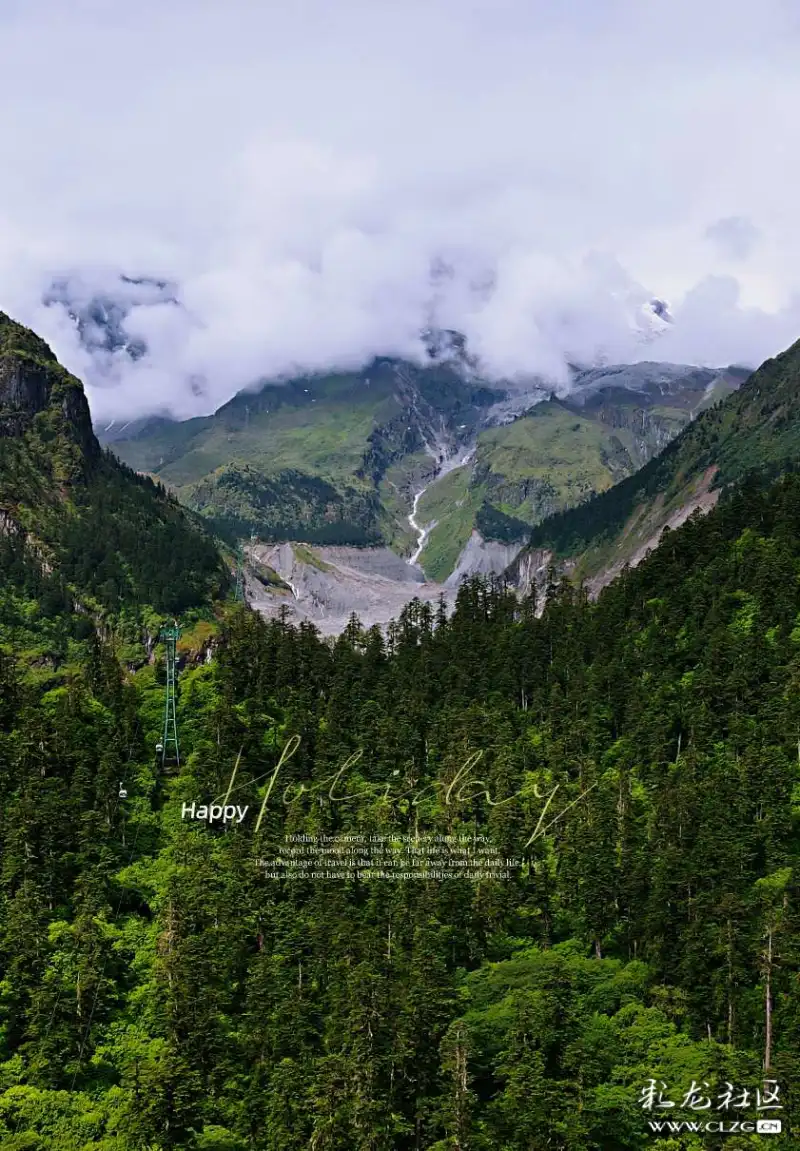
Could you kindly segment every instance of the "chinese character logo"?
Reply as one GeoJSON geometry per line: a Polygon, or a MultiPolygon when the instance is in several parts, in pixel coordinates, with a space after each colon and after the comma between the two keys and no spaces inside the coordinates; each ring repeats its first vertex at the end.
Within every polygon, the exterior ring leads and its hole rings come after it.
{"type": "MultiPolygon", "coordinates": [[[[639,1103],[643,1110],[669,1109],[677,1106],[695,1111],[703,1111],[712,1109],[712,1093],[708,1081],[698,1084],[694,1079],[686,1092],[675,1092],[675,1097],[682,1096],[679,1104],[667,1097],[673,1093],[664,1081],[653,1078],[647,1081],[640,1094],[639,1103]]],[[[777,1080],[767,1079],[763,1081],[763,1089],[753,1091],[746,1087],[739,1087],[725,1081],[724,1088],[717,1093],[715,1110],[721,1112],[755,1110],[757,1114],[783,1109],[779,1099],[780,1088],[777,1080]]],[[[762,1120],[767,1124],[772,1120],[762,1120]]]]}
{"type": "MultiPolygon", "coordinates": [[[[703,1095],[698,1086],[693,1079],[691,1086],[684,1096],[681,1105],[683,1107],[687,1107],[693,1110],[705,1110],[711,1107],[711,1098],[703,1095]]],[[[708,1089],[709,1085],[704,1080],[703,1086],[708,1089]]]]}
{"type": "Polygon", "coordinates": [[[653,1110],[654,1107],[659,1108],[671,1108],[676,1105],[673,1101],[664,1100],[663,1093],[668,1090],[665,1082],[661,1081],[659,1090],[656,1079],[650,1079],[642,1089],[639,1102],[644,1110],[653,1110]]]}

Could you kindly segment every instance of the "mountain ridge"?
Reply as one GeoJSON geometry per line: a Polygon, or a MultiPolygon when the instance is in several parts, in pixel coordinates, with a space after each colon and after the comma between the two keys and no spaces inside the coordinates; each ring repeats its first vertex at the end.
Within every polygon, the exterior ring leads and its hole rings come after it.
{"type": "MultiPolygon", "coordinates": [[[[649,1078],[724,1099],[732,1083],[786,1086],[779,1114],[796,1128],[798,906],[796,810],[800,590],[800,480],[795,475],[769,488],[742,484],[712,517],[686,525],[635,571],[627,572],[593,604],[564,581],[542,614],[496,579],[471,578],[438,607],[430,585],[382,631],[351,620],[339,631],[348,598],[323,603],[326,627],[293,626],[282,609],[269,621],[239,605],[224,613],[208,656],[180,670],[176,710],[181,752],[168,764],[156,756],[165,710],[163,663],[155,650],[99,634],[40,573],[27,571],[18,604],[19,558],[0,535],[0,904],[4,981],[0,1141],[10,1147],[115,1151],[170,1145],[210,1151],[323,1146],[349,1148],[556,1146],[642,1148],[651,1122],[640,1095],[649,1078]],[[207,799],[233,790],[238,822],[214,821],[207,799]],[[25,647],[13,613],[38,623],[37,648],[25,647]]],[[[411,572],[394,553],[306,549],[304,563],[322,580],[325,565],[374,578],[411,572]]],[[[327,588],[295,569],[299,548],[276,544],[263,569],[307,580],[310,596],[327,588]]],[[[158,519],[171,505],[157,490],[136,545],[160,549],[158,519]]],[[[110,497],[131,475],[103,455],[95,465],[110,497]]],[[[694,1122],[697,1113],[673,1091],[672,1123],[694,1122]]],[[[109,498],[93,528],[112,525],[122,506],[109,498]]],[[[44,410],[17,436],[32,452],[44,410]]],[[[39,395],[34,376],[16,395],[39,395]]],[[[71,497],[53,488],[64,516],[71,497]]]]}
{"type": "Polygon", "coordinates": [[[170,613],[205,601],[209,595],[223,593],[226,582],[224,562],[204,524],[178,504],[161,485],[139,475],[102,449],[92,429],[89,407],[81,383],[62,367],[44,340],[0,312],[0,511],[5,535],[16,537],[21,547],[63,580],[65,591],[107,613],[148,604],[170,613]]]}
{"type": "Polygon", "coordinates": [[[18,325],[4,313],[0,311],[0,437],[18,436],[31,429],[37,417],[50,417],[53,432],[62,434],[75,443],[87,464],[100,456],[100,447],[92,428],[89,406],[80,382],[62,367],[47,344],[32,332],[18,325]]]}
{"type": "Polygon", "coordinates": [[[538,381],[501,387],[482,381],[459,333],[429,333],[429,362],[427,367],[380,357],[358,372],[324,373],[264,384],[259,391],[240,392],[211,415],[180,422],[157,416],[100,432],[101,437],[130,467],[156,477],[229,536],[248,537],[253,531],[267,542],[292,541],[328,545],[389,546],[406,557],[414,554],[422,537],[421,523],[429,528],[419,561],[431,579],[447,579],[474,531],[497,543],[524,542],[528,530],[544,516],[608,486],[640,466],[694,416],[710,387],[736,388],[745,372],[651,363],[575,371],[573,390],[560,396],[538,381]],[[472,445],[471,471],[455,474],[451,465],[472,445]],[[573,478],[583,457],[583,480],[573,478]],[[555,421],[544,420],[548,409],[558,413],[555,421]]]}
{"type": "Polygon", "coordinates": [[[533,529],[528,545],[510,565],[507,576],[521,587],[529,586],[533,569],[540,573],[550,562],[596,591],[625,566],[641,560],[658,542],[665,528],[677,526],[693,513],[706,511],[716,503],[724,489],[754,471],[773,477],[794,469],[800,457],[800,340],[776,357],[768,359],[731,395],[703,412],[638,472],[581,505],[550,517],[533,529]]]}

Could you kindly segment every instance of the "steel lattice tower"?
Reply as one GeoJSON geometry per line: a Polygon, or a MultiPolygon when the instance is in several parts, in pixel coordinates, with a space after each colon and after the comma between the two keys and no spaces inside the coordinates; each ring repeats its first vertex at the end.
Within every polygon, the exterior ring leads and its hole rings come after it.
{"type": "Polygon", "coordinates": [[[159,747],[162,759],[162,766],[166,764],[168,758],[173,758],[178,767],[180,763],[176,713],[176,644],[181,632],[176,625],[162,630],[161,635],[166,647],[166,690],[164,714],[164,724],[162,741],[159,747]],[[173,757],[169,755],[170,744],[173,749],[173,757]]]}

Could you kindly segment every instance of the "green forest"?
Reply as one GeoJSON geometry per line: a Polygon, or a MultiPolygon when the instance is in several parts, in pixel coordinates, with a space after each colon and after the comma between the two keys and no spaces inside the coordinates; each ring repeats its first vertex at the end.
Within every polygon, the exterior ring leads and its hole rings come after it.
{"type": "Polygon", "coordinates": [[[5,164],[0,185],[0,1151],[800,1151],[800,220],[793,108],[800,111],[800,0],[658,4],[633,0],[233,1],[0,0],[0,86],[5,164]]]}
{"type": "Polygon", "coordinates": [[[13,530],[0,537],[0,1141],[3,1151],[162,1151],[560,1151],[761,1147],[757,1134],[653,1133],[649,1120],[753,1119],[778,1096],[784,1134],[767,1145],[792,1149],[800,1119],[800,886],[797,826],[800,758],[800,477],[751,478],[725,494],[714,512],[666,535],[659,549],[590,602],[581,590],[552,577],[543,614],[496,579],[462,584],[453,614],[414,601],[385,635],[354,620],[336,641],[233,604],[205,547],[142,590],[184,530],[153,486],[113,506],[126,563],[51,573],[13,530]],[[516,864],[503,880],[270,878],[263,870],[286,836],[340,835],[486,838],[516,864]],[[182,629],[178,682],[179,763],[162,764],[156,752],[164,705],[164,649],[157,632],[177,612],[182,629]],[[184,807],[228,794],[235,769],[236,802],[250,811],[238,825],[187,820],[184,807]],[[144,499],[161,501],[163,542],[148,545],[126,518],[144,499]],[[80,611],[68,584],[87,579],[96,600],[80,611]],[[648,1083],[672,1109],[643,1107],[648,1083]],[[453,787],[471,761],[471,787],[453,787]]]}

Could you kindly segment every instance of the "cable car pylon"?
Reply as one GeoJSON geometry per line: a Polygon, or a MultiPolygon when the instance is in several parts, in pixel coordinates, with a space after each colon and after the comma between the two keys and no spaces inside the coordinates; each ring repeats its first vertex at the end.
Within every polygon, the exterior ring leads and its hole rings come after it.
{"type": "Polygon", "coordinates": [[[161,742],[156,745],[156,751],[160,754],[162,767],[166,766],[167,762],[172,761],[179,767],[180,761],[176,712],[176,645],[181,632],[176,623],[169,627],[163,628],[159,636],[165,643],[166,688],[163,733],[161,742]]]}

